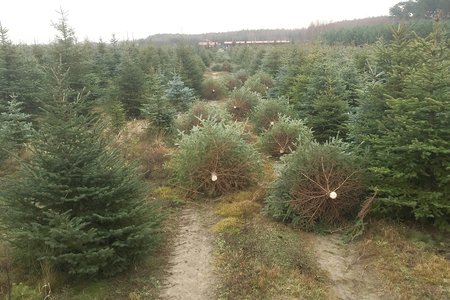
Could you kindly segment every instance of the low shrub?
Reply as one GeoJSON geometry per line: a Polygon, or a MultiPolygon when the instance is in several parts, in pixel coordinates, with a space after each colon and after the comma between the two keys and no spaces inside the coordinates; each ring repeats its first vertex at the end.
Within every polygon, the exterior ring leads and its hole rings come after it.
{"type": "Polygon", "coordinates": [[[279,177],[271,184],[266,201],[266,212],[276,219],[295,224],[308,230],[319,224],[330,226],[341,223],[349,213],[354,212],[361,202],[363,192],[362,173],[350,155],[344,152],[343,142],[334,141],[324,144],[312,143],[283,158],[279,177]]]}
{"type": "Polygon", "coordinates": [[[189,133],[194,126],[201,126],[202,121],[208,119],[213,119],[219,122],[222,121],[226,122],[231,120],[231,116],[225,110],[206,102],[202,101],[196,101],[186,113],[179,115],[175,122],[176,128],[182,132],[189,133]]]}
{"type": "Polygon", "coordinates": [[[244,88],[240,88],[232,92],[229,99],[226,104],[226,108],[228,112],[232,115],[235,120],[241,121],[247,118],[254,108],[260,101],[260,96],[256,93],[253,92],[248,89],[244,88]]]}
{"type": "Polygon", "coordinates": [[[276,121],[261,137],[258,144],[260,149],[267,154],[276,157],[291,153],[296,150],[299,145],[306,145],[313,141],[313,135],[311,130],[307,128],[301,120],[297,120],[284,116],[279,115],[277,123],[276,121]]]}
{"type": "Polygon", "coordinates": [[[255,183],[261,171],[261,164],[258,154],[252,145],[247,144],[240,134],[244,131],[242,125],[236,123],[226,124],[222,122],[218,123],[212,120],[207,120],[203,122],[202,127],[194,127],[190,134],[182,134],[178,150],[174,155],[172,162],[175,180],[181,188],[185,190],[188,196],[200,195],[204,195],[212,197],[219,196],[234,191],[243,189],[255,183]]]}
{"type": "Polygon", "coordinates": [[[155,134],[151,133],[149,128],[145,128],[145,122],[129,122],[128,127],[124,129],[115,146],[120,149],[123,156],[128,162],[138,163],[139,173],[143,174],[146,179],[164,179],[170,176],[170,171],[167,165],[170,155],[173,151],[171,144],[171,136],[159,133],[155,134]]]}

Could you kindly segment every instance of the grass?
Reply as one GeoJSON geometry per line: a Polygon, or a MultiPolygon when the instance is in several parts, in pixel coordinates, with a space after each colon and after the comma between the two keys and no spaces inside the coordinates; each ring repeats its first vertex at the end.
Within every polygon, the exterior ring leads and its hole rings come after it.
{"type": "Polygon", "coordinates": [[[319,269],[314,260],[311,251],[298,232],[282,224],[276,223],[260,214],[261,206],[259,188],[253,190],[232,194],[222,198],[215,204],[215,213],[222,218],[212,228],[212,232],[215,233],[216,267],[220,282],[217,293],[218,299],[289,299],[294,298],[317,299],[327,299],[328,291],[326,275],[319,269]]]}
{"type": "Polygon", "coordinates": [[[218,292],[218,299],[273,299],[294,298],[317,299],[327,299],[328,291],[326,275],[321,271],[314,260],[311,252],[298,233],[284,225],[274,223],[263,216],[256,216],[243,225],[239,233],[232,233],[226,232],[217,235],[216,244],[217,254],[216,259],[218,271],[220,275],[220,286],[218,292]]]}
{"type": "Polygon", "coordinates": [[[377,221],[369,224],[367,232],[363,235],[363,239],[358,242],[359,249],[361,256],[370,257],[371,270],[382,280],[383,288],[398,296],[398,299],[450,299],[450,241],[449,237],[433,237],[431,232],[384,221],[377,221]]]}

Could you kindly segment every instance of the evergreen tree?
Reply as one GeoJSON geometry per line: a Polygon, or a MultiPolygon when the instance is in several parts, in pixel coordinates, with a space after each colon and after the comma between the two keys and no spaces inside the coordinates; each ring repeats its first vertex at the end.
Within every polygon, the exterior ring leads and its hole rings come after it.
{"type": "Polygon", "coordinates": [[[436,225],[449,230],[450,226],[450,205],[448,198],[450,191],[450,75],[450,51],[447,46],[445,34],[437,23],[433,33],[427,38],[416,37],[411,44],[410,49],[418,58],[415,66],[403,80],[403,90],[388,96],[386,103],[386,109],[380,134],[373,137],[372,141],[373,165],[371,169],[377,180],[376,180],[385,208],[397,213],[402,217],[408,217],[412,215],[419,219],[433,219],[436,225]]]}
{"type": "Polygon", "coordinates": [[[338,135],[341,137],[346,137],[346,125],[349,110],[346,97],[347,93],[345,82],[338,71],[335,61],[321,60],[315,62],[312,72],[305,87],[302,100],[295,105],[301,118],[305,118],[307,125],[311,127],[314,133],[314,137],[320,142],[324,142],[338,135]]]}
{"type": "MultiPolygon", "coordinates": [[[[59,12],[60,17],[57,22],[52,24],[57,32],[56,38],[52,46],[52,61],[51,65],[55,68],[61,68],[64,70],[70,70],[65,81],[66,87],[69,92],[68,96],[70,101],[75,100],[77,93],[76,91],[80,91],[87,86],[84,76],[88,73],[88,69],[85,63],[87,59],[80,50],[73,28],[71,28],[68,22],[67,13],[61,9],[59,12]]],[[[48,82],[52,82],[51,77],[48,82]]],[[[47,97],[51,97],[51,95],[47,95],[47,97]]]]}
{"type": "Polygon", "coordinates": [[[6,102],[13,93],[16,93],[19,88],[19,82],[18,65],[19,55],[16,47],[10,41],[7,34],[9,31],[0,24],[0,99],[6,102]]]}
{"type": "Polygon", "coordinates": [[[249,68],[249,70],[250,74],[254,74],[260,70],[262,66],[263,59],[265,55],[266,51],[264,48],[259,48],[252,58],[249,68]]]}
{"type": "Polygon", "coordinates": [[[114,101],[111,106],[110,110],[111,122],[113,127],[115,131],[119,131],[126,123],[126,114],[123,105],[120,101],[114,101]]]}
{"type": "Polygon", "coordinates": [[[346,124],[348,120],[348,106],[346,102],[337,96],[332,94],[326,94],[318,97],[313,104],[313,109],[307,120],[307,125],[311,127],[314,133],[315,139],[319,142],[325,142],[331,138],[339,136],[340,137],[345,138],[347,134],[347,129],[346,124]]]}
{"type": "Polygon", "coordinates": [[[37,99],[42,93],[40,88],[43,84],[44,75],[40,69],[36,60],[31,53],[27,52],[24,46],[20,47],[13,44],[9,39],[7,33],[9,31],[0,24],[0,101],[6,105],[12,95],[16,96],[23,102],[24,110],[28,113],[35,113],[37,110],[37,99]]]}
{"type": "Polygon", "coordinates": [[[384,125],[382,121],[383,116],[387,108],[386,100],[385,87],[379,77],[380,73],[376,70],[373,70],[374,74],[369,75],[366,83],[361,92],[360,98],[353,114],[350,115],[349,120],[349,138],[353,143],[355,145],[362,145],[359,151],[370,148],[372,138],[380,134],[384,125]]]}
{"type": "Polygon", "coordinates": [[[117,80],[117,95],[123,105],[125,110],[128,117],[138,117],[140,113],[141,106],[144,101],[145,85],[145,75],[138,63],[134,61],[131,57],[126,57],[123,61],[119,69],[119,74],[117,80]]]}
{"type": "Polygon", "coordinates": [[[178,65],[177,68],[177,72],[181,77],[183,82],[189,87],[193,89],[199,94],[201,90],[201,85],[203,77],[204,66],[200,58],[201,57],[196,56],[192,49],[185,45],[179,45],[176,49],[176,56],[178,65]]]}
{"type": "Polygon", "coordinates": [[[405,81],[406,79],[419,61],[418,54],[413,50],[412,45],[413,40],[410,28],[404,25],[400,25],[397,27],[392,28],[393,39],[390,43],[382,40],[376,44],[373,62],[368,62],[366,66],[365,83],[361,90],[361,94],[353,114],[350,118],[351,121],[349,125],[351,140],[357,145],[363,144],[362,150],[370,148],[374,139],[381,139],[385,126],[383,118],[387,107],[387,95],[394,97],[402,97],[404,94],[405,81]]]}
{"type": "Polygon", "coordinates": [[[231,49],[231,57],[234,63],[238,65],[241,69],[245,70],[249,70],[252,61],[252,57],[254,56],[254,48],[247,46],[243,46],[239,47],[235,47],[231,49]]]}
{"type": "Polygon", "coordinates": [[[176,107],[181,111],[185,111],[191,105],[195,98],[195,94],[194,90],[186,86],[179,75],[174,74],[171,81],[170,79],[167,84],[166,94],[169,99],[173,104],[176,107]]]}
{"type": "Polygon", "coordinates": [[[173,122],[176,114],[176,112],[168,98],[166,92],[161,75],[154,74],[149,76],[147,83],[145,95],[145,102],[142,106],[141,110],[144,115],[149,119],[150,123],[153,127],[167,131],[171,131],[173,126],[173,122]]]}
{"type": "Polygon", "coordinates": [[[60,86],[56,91],[54,100],[45,105],[45,119],[33,143],[33,155],[31,161],[23,161],[21,170],[14,176],[4,182],[0,197],[2,206],[1,215],[3,231],[14,247],[14,252],[29,266],[43,261],[49,263],[55,270],[78,276],[99,274],[105,276],[113,275],[125,269],[136,259],[148,252],[157,240],[157,226],[159,218],[156,210],[145,201],[145,186],[135,167],[123,161],[122,157],[102,136],[103,129],[92,115],[86,114],[80,97],[71,102],[67,101],[67,91],[63,91],[60,86]]]}
{"type": "Polygon", "coordinates": [[[403,92],[406,77],[410,74],[419,60],[418,53],[415,52],[411,46],[414,35],[408,25],[402,24],[392,28],[393,39],[391,43],[381,41],[376,45],[375,60],[375,66],[379,69],[381,80],[382,78],[387,93],[394,97],[401,96],[403,92]]]}
{"type": "Polygon", "coordinates": [[[270,52],[269,50],[265,55],[262,61],[262,67],[263,71],[271,75],[271,76],[275,76],[278,72],[281,66],[281,49],[279,48],[272,48],[270,52]]]}
{"type": "Polygon", "coordinates": [[[4,159],[9,156],[9,152],[17,149],[31,137],[33,130],[29,121],[29,115],[23,112],[22,103],[18,101],[14,95],[11,100],[4,106],[0,101],[0,160],[4,159]]]}
{"type": "Polygon", "coordinates": [[[286,55],[282,57],[282,63],[275,77],[274,91],[277,96],[291,96],[289,93],[290,89],[293,85],[296,77],[301,74],[303,65],[305,62],[305,54],[299,51],[300,50],[296,47],[289,50],[286,55]]]}

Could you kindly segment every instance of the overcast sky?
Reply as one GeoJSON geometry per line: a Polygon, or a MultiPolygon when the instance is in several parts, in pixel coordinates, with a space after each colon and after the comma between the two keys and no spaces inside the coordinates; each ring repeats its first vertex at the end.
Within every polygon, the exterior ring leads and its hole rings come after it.
{"type": "Polygon", "coordinates": [[[68,13],[69,24],[75,31],[78,40],[88,39],[92,41],[97,41],[101,38],[106,41],[110,40],[113,33],[120,39],[135,39],[144,38],[155,33],[195,33],[218,32],[246,29],[268,29],[285,28],[290,29],[306,27],[313,22],[326,22],[375,16],[388,15],[390,8],[401,0],[255,0],[251,1],[241,0],[223,0],[219,1],[209,0],[128,0],[0,0],[0,23],[9,30],[9,37],[16,43],[47,43],[53,40],[56,32],[51,25],[51,21],[56,22],[59,17],[57,10],[61,8],[68,13]]]}

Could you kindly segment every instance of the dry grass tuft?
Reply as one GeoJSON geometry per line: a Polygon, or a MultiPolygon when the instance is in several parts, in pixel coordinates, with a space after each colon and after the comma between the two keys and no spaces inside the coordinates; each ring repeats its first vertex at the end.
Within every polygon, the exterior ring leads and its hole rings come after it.
{"type": "Polygon", "coordinates": [[[228,217],[226,218],[221,220],[212,226],[211,229],[212,232],[218,234],[223,233],[238,234],[240,231],[241,227],[243,223],[240,218],[234,217],[228,217]]]}
{"type": "Polygon", "coordinates": [[[167,146],[162,140],[156,140],[148,146],[144,144],[141,147],[141,152],[140,159],[144,170],[144,174],[146,178],[160,179],[164,179],[170,177],[170,172],[166,164],[173,150],[167,146]]]}
{"type": "Polygon", "coordinates": [[[224,203],[220,204],[216,211],[217,214],[223,217],[227,217],[246,218],[252,215],[260,212],[261,206],[260,204],[250,200],[245,200],[237,202],[229,203],[224,203]]]}
{"type": "Polygon", "coordinates": [[[171,175],[167,163],[174,150],[168,144],[167,140],[169,139],[166,135],[162,133],[152,136],[146,131],[146,122],[138,121],[130,121],[118,136],[114,146],[122,150],[123,156],[128,160],[132,162],[139,162],[139,166],[146,179],[166,179],[171,175]]]}
{"type": "Polygon", "coordinates": [[[6,300],[8,295],[10,295],[12,287],[12,259],[8,250],[6,246],[2,244],[0,244],[0,297],[4,297],[6,300]]]}
{"type": "Polygon", "coordinates": [[[371,258],[373,269],[383,281],[384,288],[392,293],[399,295],[399,299],[450,299],[450,261],[432,251],[433,247],[429,248],[424,242],[418,242],[409,238],[408,234],[411,230],[406,228],[384,222],[378,221],[370,226],[363,240],[359,242],[360,251],[362,256],[371,258]]]}
{"type": "Polygon", "coordinates": [[[265,190],[267,183],[275,178],[275,172],[271,161],[267,160],[264,164],[264,169],[262,179],[256,187],[221,197],[215,206],[215,213],[225,218],[212,227],[212,232],[216,234],[216,265],[220,279],[217,295],[219,299],[329,299],[328,288],[326,281],[326,276],[317,265],[308,244],[302,238],[298,232],[284,225],[272,221],[260,214],[262,202],[265,196],[265,190]]]}
{"type": "Polygon", "coordinates": [[[0,177],[2,177],[6,175],[14,173],[17,169],[18,169],[19,165],[16,159],[10,158],[7,159],[2,161],[0,161],[0,177]]]}
{"type": "Polygon", "coordinates": [[[156,198],[163,200],[168,200],[177,199],[181,198],[178,191],[175,189],[171,187],[165,186],[162,186],[155,188],[152,193],[156,198]]]}

